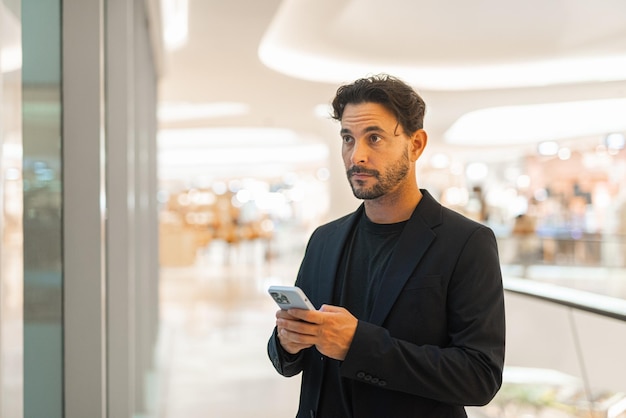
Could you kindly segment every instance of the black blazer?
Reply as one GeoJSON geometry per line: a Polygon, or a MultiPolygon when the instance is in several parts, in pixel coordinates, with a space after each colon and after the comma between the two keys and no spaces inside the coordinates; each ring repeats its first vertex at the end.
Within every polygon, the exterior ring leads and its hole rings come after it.
{"type": "MultiPolygon", "coordinates": [[[[422,190],[423,196],[401,235],[386,272],[369,318],[359,320],[352,344],[340,368],[341,376],[353,380],[352,407],[355,418],[382,417],[466,417],[463,405],[484,405],[491,400],[501,385],[504,359],[505,325],[502,280],[495,237],[491,229],[441,206],[427,191],[422,190]]],[[[363,211],[362,205],[356,212],[317,228],[310,238],[296,281],[317,308],[332,301],[334,283],[343,249],[351,229],[363,211]]],[[[298,417],[315,418],[326,359],[313,347],[294,355],[284,352],[274,332],[268,343],[269,356],[276,370],[286,377],[303,372],[298,417]]]]}

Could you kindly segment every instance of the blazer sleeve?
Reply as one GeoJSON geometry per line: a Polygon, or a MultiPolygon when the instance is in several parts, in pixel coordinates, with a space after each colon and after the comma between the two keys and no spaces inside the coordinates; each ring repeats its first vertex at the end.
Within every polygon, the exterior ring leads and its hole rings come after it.
{"type": "MultiPolygon", "coordinates": [[[[281,345],[277,336],[277,329],[275,326],[273,332],[268,341],[267,350],[269,358],[277,372],[286,377],[290,377],[298,374],[304,370],[306,362],[306,352],[313,348],[306,348],[296,354],[288,353],[281,345]]],[[[317,269],[320,264],[320,258],[321,251],[319,247],[323,244],[324,240],[314,239],[320,235],[322,227],[318,227],[312,234],[307,245],[304,257],[300,266],[295,283],[295,285],[300,286],[309,297],[313,297],[312,301],[314,301],[316,295],[303,277],[307,275],[314,277],[319,273],[317,269]]],[[[322,305],[319,302],[317,306],[322,305]]]]}
{"type": "Polygon", "coordinates": [[[303,351],[296,354],[291,354],[284,350],[278,340],[276,327],[275,326],[273,333],[268,342],[268,355],[275,369],[282,375],[286,377],[291,377],[300,373],[303,369],[303,351]]]}
{"type": "MultiPolygon", "coordinates": [[[[458,254],[450,254],[450,258],[456,257],[442,300],[445,305],[445,317],[439,327],[443,336],[434,338],[429,342],[416,342],[394,337],[395,323],[387,323],[379,326],[360,320],[351,347],[341,367],[342,376],[362,382],[451,404],[464,405],[483,405],[489,402],[500,388],[504,361],[505,326],[504,319],[504,300],[501,275],[495,237],[489,228],[481,226],[471,234],[458,254]]],[[[412,318],[395,312],[394,319],[404,327],[411,327],[412,318]]],[[[439,321],[436,315],[432,315],[431,321],[439,321]]],[[[415,332],[420,333],[419,327],[415,332]]]]}

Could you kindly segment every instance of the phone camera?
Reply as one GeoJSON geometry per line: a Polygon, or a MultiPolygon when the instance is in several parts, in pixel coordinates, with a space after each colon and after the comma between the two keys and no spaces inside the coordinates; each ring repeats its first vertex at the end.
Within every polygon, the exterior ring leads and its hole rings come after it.
{"type": "Polygon", "coordinates": [[[277,303],[282,304],[288,304],[289,302],[289,300],[286,295],[283,294],[278,292],[271,292],[271,295],[277,303]]]}

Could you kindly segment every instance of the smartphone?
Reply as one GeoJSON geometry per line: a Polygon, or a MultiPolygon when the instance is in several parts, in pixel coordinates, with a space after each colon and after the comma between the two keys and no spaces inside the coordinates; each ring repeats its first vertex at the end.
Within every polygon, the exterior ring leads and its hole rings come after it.
{"type": "Polygon", "coordinates": [[[282,310],[286,310],[292,308],[311,310],[315,310],[315,308],[301,289],[295,286],[270,286],[268,290],[269,293],[282,310]]]}

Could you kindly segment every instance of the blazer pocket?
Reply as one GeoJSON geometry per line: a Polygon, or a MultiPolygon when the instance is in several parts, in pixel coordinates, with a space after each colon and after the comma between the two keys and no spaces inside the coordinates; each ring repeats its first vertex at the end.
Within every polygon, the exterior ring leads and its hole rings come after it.
{"type": "Polygon", "coordinates": [[[446,339],[446,306],[445,276],[439,275],[422,275],[411,277],[398,297],[386,321],[385,325],[393,337],[419,344],[442,344],[446,339]]]}

